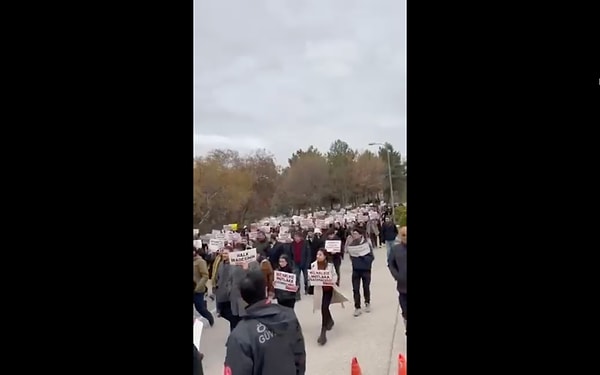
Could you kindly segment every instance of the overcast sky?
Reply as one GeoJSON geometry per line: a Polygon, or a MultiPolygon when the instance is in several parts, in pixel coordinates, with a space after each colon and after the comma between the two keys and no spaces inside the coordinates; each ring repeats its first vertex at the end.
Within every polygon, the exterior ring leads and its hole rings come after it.
{"type": "Polygon", "coordinates": [[[265,148],[274,154],[278,164],[285,165],[289,156],[299,148],[305,149],[311,144],[325,152],[335,139],[343,139],[354,149],[377,149],[366,145],[370,142],[389,142],[406,157],[406,0],[194,0],[194,131],[195,153],[203,154],[214,148],[232,148],[243,154],[257,148],[265,148]]]}

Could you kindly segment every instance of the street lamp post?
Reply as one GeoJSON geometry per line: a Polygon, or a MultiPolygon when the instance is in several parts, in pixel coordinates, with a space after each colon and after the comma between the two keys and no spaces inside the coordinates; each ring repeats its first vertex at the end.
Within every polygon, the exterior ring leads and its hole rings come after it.
{"type": "Polygon", "coordinates": [[[383,146],[387,153],[388,173],[389,177],[390,193],[390,200],[392,208],[392,219],[393,221],[395,211],[394,202],[393,190],[392,181],[391,166],[390,157],[390,153],[389,148],[387,148],[385,144],[372,142],[367,145],[372,146],[377,145],[382,146],[383,146]]]}

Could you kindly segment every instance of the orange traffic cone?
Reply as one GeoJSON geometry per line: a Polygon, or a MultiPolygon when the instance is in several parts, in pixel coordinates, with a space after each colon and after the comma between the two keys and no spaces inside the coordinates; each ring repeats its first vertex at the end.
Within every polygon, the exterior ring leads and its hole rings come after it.
{"type": "Polygon", "coordinates": [[[356,357],[353,357],[351,365],[351,375],[362,375],[362,371],[356,357]]]}
{"type": "Polygon", "coordinates": [[[405,357],[401,354],[399,354],[398,359],[398,375],[407,375],[406,365],[406,361],[405,357]]]}

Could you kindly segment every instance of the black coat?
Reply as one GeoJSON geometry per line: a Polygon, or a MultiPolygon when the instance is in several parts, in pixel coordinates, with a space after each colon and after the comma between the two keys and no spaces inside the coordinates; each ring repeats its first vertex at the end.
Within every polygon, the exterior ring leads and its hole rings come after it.
{"type": "Polygon", "coordinates": [[[232,374],[249,375],[304,375],[306,358],[305,345],[301,328],[295,313],[292,309],[276,304],[270,304],[267,299],[251,305],[246,308],[246,315],[231,333],[227,341],[226,350],[225,367],[230,369],[232,374]]]}

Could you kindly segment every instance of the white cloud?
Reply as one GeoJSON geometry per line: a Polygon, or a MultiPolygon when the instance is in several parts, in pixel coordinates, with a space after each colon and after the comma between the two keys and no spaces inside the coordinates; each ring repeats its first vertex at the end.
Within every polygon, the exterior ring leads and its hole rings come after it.
{"type": "Polygon", "coordinates": [[[342,139],[355,149],[365,148],[368,142],[389,142],[405,156],[406,148],[406,0],[372,0],[368,2],[351,0],[252,0],[231,0],[224,2],[195,0],[194,123],[198,136],[197,151],[203,153],[218,147],[234,147],[242,151],[263,146],[274,153],[278,162],[284,165],[292,152],[313,144],[324,152],[335,139],[342,139]]]}
{"type": "Polygon", "coordinates": [[[194,143],[201,149],[209,150],[215,148],[225,148],[249,150],[264,148],[268,145],[263,139],[253,136],[243,135],[236,135],[226,136],[214,134],[201,134],[194,134],[194,143]]]}

